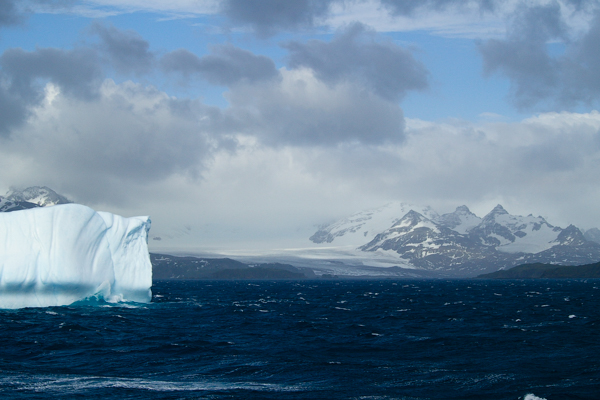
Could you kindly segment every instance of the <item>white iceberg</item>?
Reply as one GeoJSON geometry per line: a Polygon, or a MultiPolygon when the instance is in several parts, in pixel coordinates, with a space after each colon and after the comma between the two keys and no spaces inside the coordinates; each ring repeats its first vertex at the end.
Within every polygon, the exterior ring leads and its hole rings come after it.
{"type": "Polygon", "coordinates": [[[28,307],[43,307],[68,305],[80,300],[97,295],[110,302],[120,301],[149,302],[151,298],[152,270],[147,245],[150,217],[139,217],[125,218],[105,212],[97,212],[86,206],[75,204],[66,204],[0,214],[0,308],[9,309],[28,307]]]}

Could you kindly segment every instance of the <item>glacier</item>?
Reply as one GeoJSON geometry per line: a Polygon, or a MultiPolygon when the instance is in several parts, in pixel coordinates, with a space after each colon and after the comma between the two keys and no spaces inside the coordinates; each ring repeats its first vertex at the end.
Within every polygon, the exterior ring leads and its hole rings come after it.
{"type": "Polygon", "coordinates": [[[86,206],[75,203],[23,210],[0,214],[0,308],[5,309],[36,307],[63,306],[94,296],[98,296],[109,302],[128,301],[146,303],[151,300],[152,270],[147,244],[148,232],[152,223],[148,216],[126,218],[106,212],[97,212],[86,206]]]}

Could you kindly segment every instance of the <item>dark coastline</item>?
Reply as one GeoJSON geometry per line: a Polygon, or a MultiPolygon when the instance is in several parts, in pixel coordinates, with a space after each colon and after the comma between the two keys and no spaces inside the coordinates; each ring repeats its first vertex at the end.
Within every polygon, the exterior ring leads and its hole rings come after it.
{"type": "Polygon", "coordinates": [[[538,263],[520,265],[507,270],[500,270],[492,273],[479,275],[477,278],[490,279],[596,279],[600,278],[600,262],[596,263],[576,266],[567,266],[538,263]]]}

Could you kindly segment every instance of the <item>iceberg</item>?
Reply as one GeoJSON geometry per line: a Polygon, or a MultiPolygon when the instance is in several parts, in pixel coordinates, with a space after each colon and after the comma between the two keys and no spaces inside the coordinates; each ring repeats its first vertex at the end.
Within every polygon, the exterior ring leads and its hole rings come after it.
{"type": "Polygon", "coordinates": [[[97,212],[90,208],[79,204],[65,204],[4,213],[0,213],[0,308],[9,309],[35,307],[64,306],[94,296],[98,296],[109,302],[126,301],[146,303],[151,300],[152,270],[147,244],[148,233],[151,223],[149,217],[138,217],[126,218],[106,212],[97,212]]]}

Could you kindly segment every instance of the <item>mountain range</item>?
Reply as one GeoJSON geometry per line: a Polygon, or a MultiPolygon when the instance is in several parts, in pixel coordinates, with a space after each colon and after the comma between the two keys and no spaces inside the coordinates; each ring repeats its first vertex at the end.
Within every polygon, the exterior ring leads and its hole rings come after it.
{"type": "Polygon", "coordinates": [[[439,272],[443,276],[465,277],[507,268],[526,263],[537,263],[575,265],[594,263],[600,260],[600,230],[594,228],[584,233],[573,225],[563,228],[551,225],[542,217],[510,215],[500,204],[482,218],[471,212],[466,205],[461,206],[451,213],[440,215],[430,207],[416,206],[400,202],[361,212],[321,228],[309,238],[313,243],[346,246],[353,245],[361,254],[384,253],[398,258],[399,262],[410,268],[439,272]]]}
{"type": "MultiPolygon", "coordinates": [[[[399,202],[393,202],[378,208],[366,210],[321,227],[309,239],[320,248],[351,248],[358,262],[337,261],[331,252],[331,261],[340,265],[340,271],[350,268],[349,275],[360,274],[357,267],[385,270],[398,276],[421,274],[432,277],[471,277],[500,270],[506,270],[517,265],[539,263],[555,265],[579,265],[597,263],[600,259],[600,229],[594,228],[584,231],[572,225],[565,228],[551,225],[542,217],[511,215],[499,204],[485,216],[480,217],[471,212],[467,206],[458,206],[454,212],[440,215],[429,206],[420,206],[399,202]],[[382,255],[387,258],[387,268],[378,268],[367,260],[381,259],[382,255]]],[[[0,197],[0,213],[73,202],[47,187],[34,186],[22,190],[12,189],[4,196],[0,197]]],[[[168,272],[170,277],[182,275],[174,270],[181,267],[182,260],[167,262],[155,257],[152,263],[168,272]]],[[[282,269],[289,275],[300,271],[282,267],[276,263],[262,265],[252,273],[264,269],[270,277],[273,269],[281,270],[277,274],[282,277],[282,269]]],[[[202,268],[202,274],[215,273],[221,269],[231,269],[229,264],[223,265],[212,259],[210,268],[202,268]]],[[[186,259],[185,276],[189,275],[197,265],[186,259]]],[[[242,270],[235,272],[241,276],[249,274],[242,270]]],[[[315,266],[317,272],[322,267],[315,266]]],[[[322,272],[330,272],[326,267],[322,272]]]]}
{"type": "Polygon", "coordinates": [[[49,188],[44,186],[35,186],[20,190],[11,188],[5,196],[0,196],[0,212],[7,212],[33,208],[37,207],[41,207],[72,203],[72,201],[61,195],[49,188]]]}

